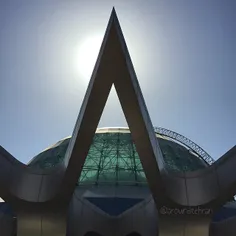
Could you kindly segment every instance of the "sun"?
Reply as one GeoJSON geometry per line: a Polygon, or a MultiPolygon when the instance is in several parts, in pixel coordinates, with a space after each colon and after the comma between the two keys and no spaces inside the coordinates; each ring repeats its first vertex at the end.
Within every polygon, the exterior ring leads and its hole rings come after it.
{"type": "Polygon", "coordinates": [[[81,79],[87,82],[90,80],[90,79],[93,69],[95,65],[102,42],[102,35],[97,34],[89,37],[85,38],[78,47],[77,53],[76,64],[77,70],[81,79]]]}

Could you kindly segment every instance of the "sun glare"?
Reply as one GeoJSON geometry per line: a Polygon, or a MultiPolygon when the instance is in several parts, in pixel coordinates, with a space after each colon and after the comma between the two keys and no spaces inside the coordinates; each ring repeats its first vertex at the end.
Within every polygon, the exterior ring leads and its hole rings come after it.
{"type": "Polygon", "coordinates": [[[100,35],[93,35],[95,36],[91,36],[83,40],[81,44],[79,45],[78,50],[76,61],[76,64],[77,70],[81,79],[86,82],[88,82],[90,78],[100,49],[103,37],[100,35]]]}

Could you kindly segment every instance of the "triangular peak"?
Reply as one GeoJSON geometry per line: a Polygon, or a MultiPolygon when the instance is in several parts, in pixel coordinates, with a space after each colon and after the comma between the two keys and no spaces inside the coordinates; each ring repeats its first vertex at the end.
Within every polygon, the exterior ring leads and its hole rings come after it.
{"type": "Polygon", "coordinates": [[[112,86],[114,84],[118,97],[138,153],[149,184],[150,189],[157,200],[159,191],[164,191],[162,184],[159,168],[163,167],[164,163],[162,155],[148,112],[130,57],[120,25],[114,8],[113,8],[105,34],[95,66],[80,111],[74,130],[65,158],[65,164],[73,169],[73,166],[77,166],[77,174],[74,175],[73,181],[68,179],[67,184],[71,185],[75,183],[80,175],[95,132],[102,114],[112,86]]]}

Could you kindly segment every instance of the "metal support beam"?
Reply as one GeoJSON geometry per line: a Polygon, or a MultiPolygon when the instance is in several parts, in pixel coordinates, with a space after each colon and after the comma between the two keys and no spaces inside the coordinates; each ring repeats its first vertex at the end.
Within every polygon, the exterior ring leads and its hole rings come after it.
{"type": "Polygon", "coordinates": [[[55,207],[46,206],[38,207],[33,206],[30,204],[22,204],[22,206],[17,206],[17,209],[15,211],[17,215],[17,236],[33,236],[31,235],[38,236],[65,236],[67,227],[67,210],[61,206],[55,207]]]}
{"type": "Polygon", "coordinates": [[[211,220],[211,215],[204,216],[202,215],[194,215],[196,216],[190,215],[182,215],[178,214],[176,215],[164,215],[166,216],[161,215],[158,222],[159,230],[159,236],[209,236],[209,232],[211,220]]]}
{"type": "MultiPolygon", "coordinates": [[[[116,14],[113,9],[99,54],[75,127],[65,158],[64,162],[49,170],[37,171],[21,163],[0,147],[0,194],[8,203],[15,203],[20,223],[18,227],[20,236],[37,235],[46,236],[55,231],[59,235],[63,235],[65,231],[64,213],[60,218],[55,208],[41,208],[42,204],[63,202],[67,207],[73,193],[80,175],[97,127],[113,83],[114,84],[133,139],[147,178],[148,183],[157,207],[161,208],[165,204],[174,204],[182,206],[195,206],[211,204],[213,208],[217,204],[223,204],[236,193],[236,176],[235,172],[236,158],[236,147],[231,150],[220,160],[204,170],[191,173],[176,174],[169,172],[166,168],[158,142],[148,112],[128,51],[116,14]],[[30,208],[22,208],[22,201],[30,204],[30,208]],[[27,220],[32,220],[33,229],[26,225],[27,220]]],[[[58,204],[58,211],[61,212],[62,206],[58,204]]]]}

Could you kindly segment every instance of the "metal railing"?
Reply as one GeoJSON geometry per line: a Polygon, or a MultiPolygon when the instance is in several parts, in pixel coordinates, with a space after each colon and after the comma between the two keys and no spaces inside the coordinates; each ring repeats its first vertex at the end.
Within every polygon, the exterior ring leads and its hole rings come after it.
{"type": "Polygon", "coordinates": [[[158,127],[154,127],[155,132],[158,134],[163,135],[177,141],[181,143],[192,150],[193,151],[197,154],[206,162],[210,165],[212,165],[213,164],[215,160],[205,151],[199,146],[195,143],[182,135],[178,133],[164,128],[158,127]]]}

